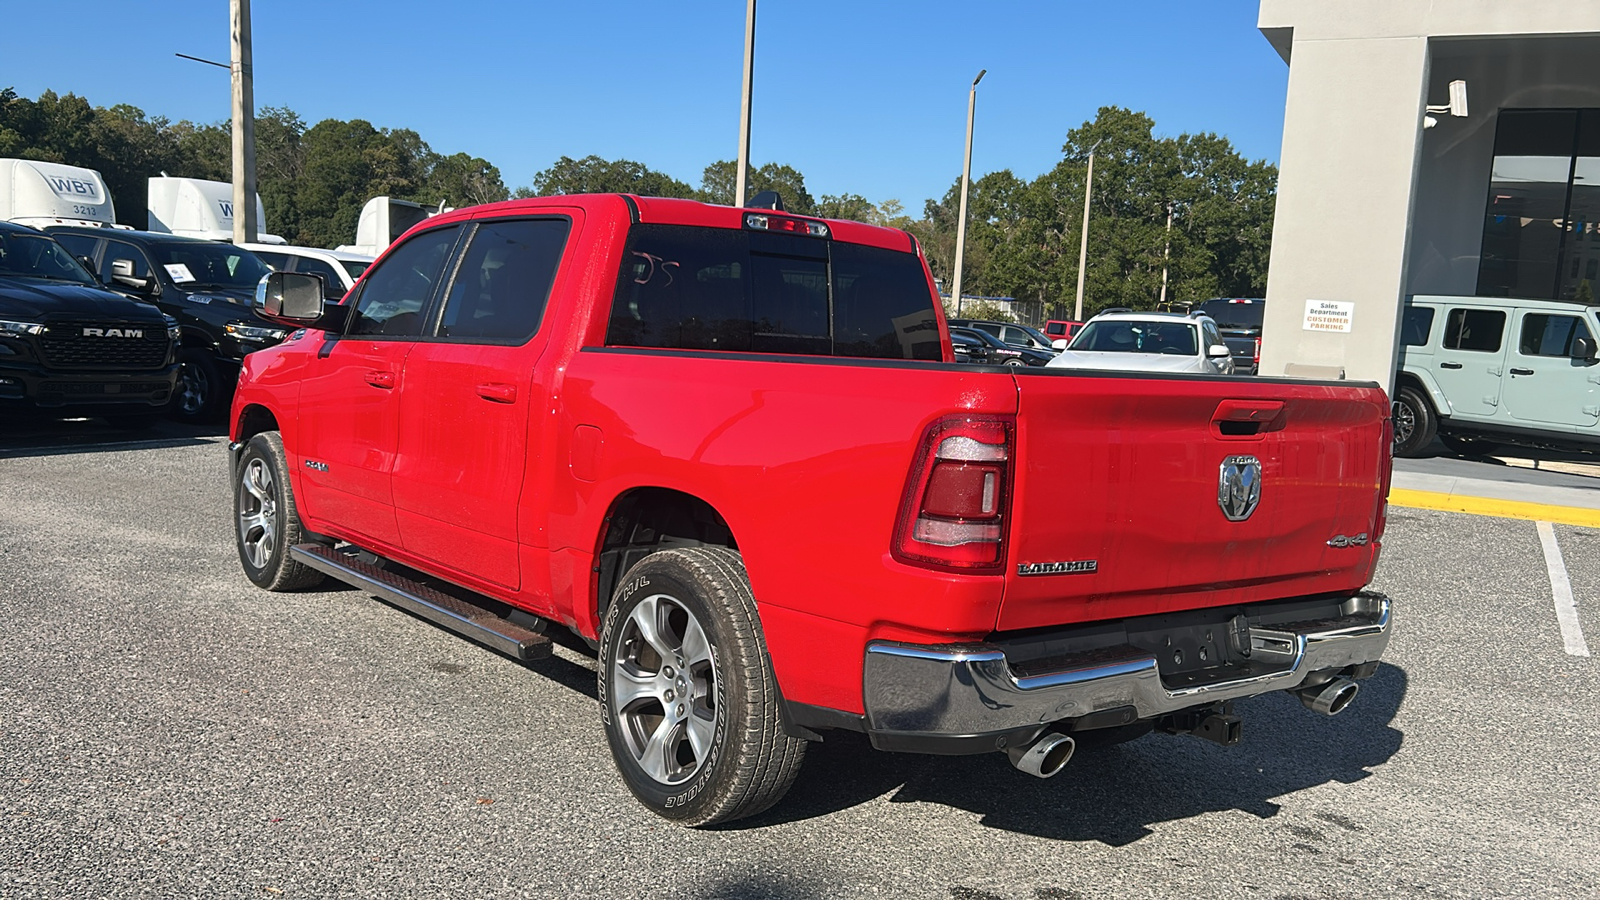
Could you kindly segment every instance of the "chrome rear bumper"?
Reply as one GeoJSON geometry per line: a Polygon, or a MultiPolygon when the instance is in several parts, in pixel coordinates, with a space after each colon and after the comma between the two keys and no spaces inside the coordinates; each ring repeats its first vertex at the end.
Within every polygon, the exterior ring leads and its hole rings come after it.
{"type": "Polygon", "coordinates": [[[961,747],[948,752],[975,752],[984,748],[981,737],[1009,734],[1110,710],[1131,710],[1130,720],[1150,719],[1198,706],[1294,688],[1380,659],[1391,631],[1391,601],[1381,594],[1364,592],[1340,602],[1337,617],[1249,628],[1250,659],[1225,680],[1178,679],[1191,682],[1178,687],[1164,681],[1155,655],[1126,645],[1094,650],[1056,661],[1048,670],[1017,672],[1003,648],[994,644],[920,645],[880,642],[867,646],[864,670],[864,700],[867,730],[881,748],[909,747],[933,739],[954,739],[961,747]]]}

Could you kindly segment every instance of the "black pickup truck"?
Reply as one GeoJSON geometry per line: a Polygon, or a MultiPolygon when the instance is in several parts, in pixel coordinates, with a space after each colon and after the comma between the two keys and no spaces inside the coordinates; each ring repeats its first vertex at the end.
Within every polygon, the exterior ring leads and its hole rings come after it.
{"type": "Polygon", "coordinates": [[[154,421],[173,395],[178,370],[176,322],[153,307],[107,290],[69,252],[47,234],[22,225],[0,222],[0,411],[0,422],[23,412],[73,416],[101,416],[120,426],[140,426],[154,421]]]}
{"type": "Polygon", "coordinates": [[[288,330],[257,318],[250,307],[258,282],[271,270],[251,252],[230,244],[162,233],[73,226],[51,226],[46,229],[73,253],[97,269],[102,280],[113,290],[154,305],[177,320],[181,334],[179,385],[170,411],[181,420],[209,420],[226,410],[245,354],[281,342],[288,330]]]}
{"type": "Polygon", "coordinates": [[[1265,300],[1261,298],[1213,298],[1198,304],[1194,309],[1203,312],[1217,322],[1220,331],[1233,359],[1235,373],[1251,375],[1258,373],[1265,300]]]}

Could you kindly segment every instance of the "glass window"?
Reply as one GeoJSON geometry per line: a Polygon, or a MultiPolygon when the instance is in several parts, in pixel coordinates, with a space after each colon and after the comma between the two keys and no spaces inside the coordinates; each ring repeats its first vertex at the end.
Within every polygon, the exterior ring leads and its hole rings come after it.
{"type": "Polygon", "coordinates": [[[52,234],[74,257],[93,257],[96,244],[98,239],[90,236],[73,234],[52,234]]]}
{"type": "Polygon", "coordinates": [[[1265,301],[1260,299],[1240,299],[1216,298],[1199,303],[1198,309],[1211,318],[1222,328],[1237,330],[1261,329],[1263,325],[1265,301]]]}
{"type": "Polygon", "coordinates": [[[1075,351],[1141,353],[1150,354],[1189,355],[1198,354],[1194,324],[1182,321],[1165,322],[1142,320],[1102,320],[1088,323],[1070,347],[1075,351]]]}
{"type": "Polygon", "coordinates": [[[70,282],[83,285],[96,285],[94,278],[64,247],[49,237],[36,234],[9,232],[0,232],[0,276],[20,276],[70,282]]]}
{"type": "Polygon", "coordinates": [[[1067,327],[1065,322],[1055,321],[1047,322],[1046,333],[1055,338],[1060,338],[1065,336],[1067,331],[1067,327]]]}
{"type": "Polygon", "coordinates": [[[1519,353],[1526,356],[1572,357],[1572,342],[1577,337],[1589,337],[1589,330],[1581,319],[1574,316],[1535,314],[1524,314],[1519,344],[1519,353]]]}
{"type": "Polygon", "coordinates": [[[1225,344],[1215,323],[1210,321],[1204,321],[1201,326],[1204,335],[1205,343],[1207,347],[1225,344]]]}
{"type": "Polygon", "coordinates": [[[113,272],[113,262],[120,260],[129,260],[133,263],[134,277],[143,278],[150,276],[150,266],[143,252],[133,245],[114,240],[107,242],[99,272],[102,282],[110,284],[113,272]]]}
{"type": "Polygon", "coordinates": [[[571,225],[566,219],[484,222],[474,232],[452,284],[439,331],[441,337],[483,338],[521,343],[537,332],[571,225]]]}
{"type": "Polygon", "coordinates": [[[1480,296],[1511,296],[1551,298],[1556,288],[1578,116],[1575,110],[1501,110],[1498,119],[1477,291],[1480,296]]]}
{"type": "Polygon", "coordinates": [[[423,312],[431,298],[444,270],[445,263],[455,243],[459,226],[451,226],[424,232],[413,237],[395,249],[364,283],[349,332],[358,335],[417,335],[421,333],[423,312]]]}
{"type": "Polygon", "coordinates": [[[941,353],[933,296],[921,262],[915,254],[793,236],[683,226],[635,225],[620,275],[607,336],[609,345],[938,360],[941,353]]]}
{"type": "Polygon", "coordinates": [[[187,288],[239,288],[253,291],[260,280],[270,271],[254,254],[229,244],[195,240],[155,243],[148,245],[157,264],[165,270],[169,278],[187,288]],[[172,267],[181,266],[178,271],[188,276],[181,279],[172,267]]]}
{"type": "Polygon", "coordinates": [[[275,271],[287,271],[289,267],[289,255],[282,253],[262,251],[257,250],[255,254],[260,261],[275,271]]]}
{"type": "Polygon", "coordinates": [[[324,285],[324,294],[327,299],[340,299],[345,293],[344,283],[340,275],[328,262],[312,257],[300,256],[295,259],[295,272],[318,275],[322,277],[324,285]]]}
{"type": "Polygon", "coordinates": [[[1435,308],[1423,306],[1408,306],[1404,308],[1401,326],[1402,342],[1408,346],[1425,346],[1429,343],[1431,328],[1435,315],[1435,308]]]}
{"type": "Polygon", "coordinates": [[[1447,349],[1486,352],[1498,352],[1501,348],[1506,314],[1502,311],[1455,308],[1449,311],[1442,345],[1447,349]]]}
{"type": "Polygon", "coordinates": [[[340,264],[350,276],[352,280],[359,279],[371,263],[362,261],[355,261],[343,260],[340,264]]]}

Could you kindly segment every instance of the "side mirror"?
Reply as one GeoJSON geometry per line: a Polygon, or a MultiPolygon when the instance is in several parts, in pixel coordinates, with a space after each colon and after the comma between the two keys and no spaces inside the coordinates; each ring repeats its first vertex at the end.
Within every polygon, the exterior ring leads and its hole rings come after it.
{"type": "Polygon", "coordinates": [[[112,281],[143,293],[152,292],[156,284],[154,277],[139,277],[135,275],[134,261],[128,259],[115,259],[112,263],[112,281]]]}
{"type": "Polygon", "coordinates": [[[1220,344],[1208,346],[1207,354],[1208,358],[1222,358],[1231,356],[1231,352],[1227,346],[1220,344]]]}
{"type": "Polygon", "coordinates": [[[1589,337],[1578,337],[1574,339],[1572,350],[1572,357],[1578,360],[1589,362],[1595,361],[1597,353],[1596,343],[1594,339],[1589,337]]]}
{"type": "Polygon", "coordinates": [[[271,320],[297,326],[310,326],[323,315],[324,290],[323,278],[317,274],[274,271],[263,277],[257,286],[254,307],[259,314],[271,320]]]}
{"type": "Polygon", "coordinates": [[[1052,349],[1056,351],[1062,351],[1066,350],[1069,342],[1067,339],[1057,339],[1051,342],[1052,349]]]}

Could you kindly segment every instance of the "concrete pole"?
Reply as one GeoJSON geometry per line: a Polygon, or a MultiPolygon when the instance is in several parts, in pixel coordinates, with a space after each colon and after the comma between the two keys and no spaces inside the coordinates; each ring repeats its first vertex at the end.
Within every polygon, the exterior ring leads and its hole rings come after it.
{"type": "Polygon", "coordinates": [[[965,234],[967,218],[968,196],[975,110],[976,87],[986,73],[986,69],[980,71],[972,83],[969,93],[969,100],[963,170],[961,185],[957,238],[955,253],[952,291],[951,295],[956,304],[956,314],[960,315],[962,303],[962,286],[965,234]]]}
{"type": "Polygon", "coordinates": [[[253,105],[253,84],[252,47],[249,0],[230,0],[231,38],[233,214],[233,239],[235,243],[255,242],[258,238],[255,199],[257,192],[253,105]]]}
{"type": "Polygon", "coordinates": [[[1090,202],[1095,151],[1091,149],[1089,156],[1085,184],[1085,198],[1081,229],[1080,252],[1078,264],[1074,321],[1083,321],[1083,307],[1088,234],[1089,230],[1090,202]]]}
{"type": "Polygon", "coordinates": [[[736,191],[734,206],[741,208],[745,206],[747,191],[747,174],[749,166],[750,134],[753,76],[753,62],[755,30],[756,0],[748,0],[745,40],[740,133],[740,142],[737,165],[736,191]]]}
{"type": "Polygon", "coordinates": [[[1170,257],[1170,235],[1173,219],[1173,204],[1169,202],[1168,207],[1168,214],[1166,226],[1166,235],[1163,258],[1163,274],[1158,309],[1164,306],[1167,298],[1168,280],[1168,273],[1170,257]]]}

